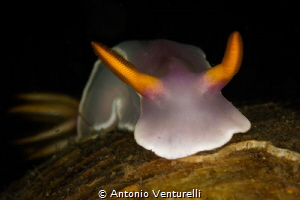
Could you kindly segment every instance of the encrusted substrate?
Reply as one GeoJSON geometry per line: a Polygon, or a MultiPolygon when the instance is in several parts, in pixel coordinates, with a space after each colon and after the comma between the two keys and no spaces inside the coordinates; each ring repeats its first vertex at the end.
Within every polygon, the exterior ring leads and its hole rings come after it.
{"type": "Polygon", "coordinates": [[[86,141],[80,144],[71,144],[48,161],[27,174],[19,181],[14,183],[1,195],[0,199],[99,199],[98,194],[99,190],[106,190],[108,199],[111,191],[124,192],[134,191],[144,195],[149,194],[149,198],[155,199],[154,194],[158,194],[159,190],[163,192],[192,192],[194,188],[201,195],[201,199],[299,199],[300,195],[300,120],[299,113],[295,109],[285,108],[273,103],[243,107],[241,111],[252,121],[252,128],[249,132],[241,134],[235,134],[231,141],[223,147],[210,151],[202,152],[189,157],[176,160],[167,160],[159,157],[137,145],[133,138],[133,134],[126,132],[109,133],[106,137],[86,141]]]}

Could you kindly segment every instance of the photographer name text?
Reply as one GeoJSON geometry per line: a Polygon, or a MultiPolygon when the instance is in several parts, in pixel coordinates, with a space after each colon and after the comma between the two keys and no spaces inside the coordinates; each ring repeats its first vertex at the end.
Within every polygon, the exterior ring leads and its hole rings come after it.
{"type": "Polygon", "coordinates": [[[201,198],[201,190],[195,189],[191,189],[193,190],[189,192],[183,191],[166,191],[156,190],[158,191],[152,190],[151,192],[147,192],[142,190],[138,192],[136,190],[135,192],[131,191],[121,191],[117,192],[116,190],[112,190],[111,193],[107,194],[105,190],[100,190],[98,194],[99,197],[102,198],[106,198],[108,195],[110,199],[111,198],[115,197],[116,198],[147,198],[151,196],[155,197],[156,198],[201,198]]]}

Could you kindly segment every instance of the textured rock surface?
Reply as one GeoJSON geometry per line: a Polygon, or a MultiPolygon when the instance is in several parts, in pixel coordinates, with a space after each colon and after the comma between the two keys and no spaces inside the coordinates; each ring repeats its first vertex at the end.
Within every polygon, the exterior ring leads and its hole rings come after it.
{"type": "Polygon", "coordinates": [[[300,199],[300,116],[299,111],[272,103],[259,105],[245,106],[240,110],[249,118],[252,124],[252,128],[249,132],[241,134],[235,134],[231,141],[223,147],[211,151],[201,152],[193,156],[176,160],[167,160],[159,157],[137,145],[133,138],[133,134],[128,132],[121,132],[109,133],[104,137],[86,141],[79,144],[71,144],[42,165],[27,174],[19,181],[14,183],[1,195],[1,199],[99,199],[98,194],[99,190],[106,190],[108,199],[110,191],[134,191],[145,194],[148,192],[150,198],[154,198],[152,191],[176,192],[185,191],[190,192],[194,189],[201,190],[201,199],[300,199]]]}

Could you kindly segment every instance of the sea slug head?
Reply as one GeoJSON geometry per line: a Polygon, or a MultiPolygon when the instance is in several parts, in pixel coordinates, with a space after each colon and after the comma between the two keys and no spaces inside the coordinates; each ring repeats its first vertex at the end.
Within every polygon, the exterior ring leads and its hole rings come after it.
{"type": "Polygon", "coordinates": [[[104,64],[110,68],[113,73],[123,81],[133,87],[141,95],[141,114],[134,131],[135,138],[138,144],[160,156],[169,159],[174,159],[188,156],[203,150],[210,150],[221,146],[228,142],[234,133],[245,132],[249,130],[251,126],[249,120],[234,107],[229,101],[225,99],[221,93],[221,89],[229,82],[239,69],[241,64],[243,52],[243,46],[241,37],[238,32],[233,32],[229,37],[226,50],[221,64],[215,66],[207,69],[200,73],[193,73],[185,66],[190,63],[186,63],[180,59],[172,57],[165,61],[164,65],[166,72],[163,76],[157,77],[142,73],[132,64],[123,58],[115,52],[100,44],[93,43],[94,50],[104,64]]]}

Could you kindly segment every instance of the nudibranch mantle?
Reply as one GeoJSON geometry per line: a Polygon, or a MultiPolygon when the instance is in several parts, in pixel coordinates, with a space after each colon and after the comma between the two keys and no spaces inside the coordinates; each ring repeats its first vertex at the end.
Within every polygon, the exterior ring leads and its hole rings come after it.
{"type": "Polygon", "coordinates": [[[206,60],[204,52],[195,46],[178,43],[166,40],[142,41],[127,41],[115,46],[112,50],[101,44],[92,43],[94,49],[100,60],[96,61],[80,102],[78,122],[78,139],[86,138],[92,134],[91,130],[98,131],[102,130],[107,131],[115,129],[134,131],[135,140],[143,147],[152,151],[157,155],[169,159],[174,159],[188,156],[204,150],[210,150],[221,146],[228,142],[234,133],[245,132],[249,130],[251,126],[250,121],[222,95],[220,91],[231,79],[239,69],[241,63],[243,50],[241,37],[238,32],[233,32],[229,37],[225,54],[222,63],[212,68],[206,60]]]}

